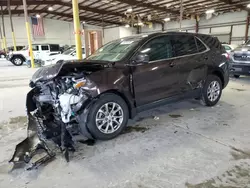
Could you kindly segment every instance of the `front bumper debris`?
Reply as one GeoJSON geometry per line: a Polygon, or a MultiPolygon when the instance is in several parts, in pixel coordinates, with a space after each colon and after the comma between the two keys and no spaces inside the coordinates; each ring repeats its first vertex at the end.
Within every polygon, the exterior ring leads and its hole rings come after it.
{"type": "Polygon", "coordinates": [[[45,141],[40,140],[38,135],[37,124],[37,120],[30,114],[28,114],[28,123],[27,138],[20,143],[16,146],[14,154],[12,158],[9,162],[14,164],[12,169],[18,168],[19,165],[24,163],[29,164],[27,170],[30,170],[36,168],[45,163],[51,160],[55,157],[55,153],[49,148],[45,141]],[[30,162],[32,158],[36,156],[37,155],[42,155],[42,157],[35,161],[30,162]]]}

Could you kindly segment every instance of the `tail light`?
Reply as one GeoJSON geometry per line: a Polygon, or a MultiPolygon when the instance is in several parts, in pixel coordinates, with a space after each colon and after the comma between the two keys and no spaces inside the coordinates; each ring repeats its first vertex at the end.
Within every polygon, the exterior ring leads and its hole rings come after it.
{"type": "Polygon", "coordinates": [[[227,60],[230,60],[230,54],[229,53],[225,53],[225,58],[226,56],[227,60]]]}

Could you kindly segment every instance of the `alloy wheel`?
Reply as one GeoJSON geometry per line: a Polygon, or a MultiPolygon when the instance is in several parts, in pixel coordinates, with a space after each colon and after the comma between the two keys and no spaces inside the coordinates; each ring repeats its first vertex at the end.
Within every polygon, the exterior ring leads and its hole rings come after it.
{"type": "Polygon", "coordinates": [[[124,114],[123,110],[120,105],[114,102],[107,102],[109,103],[105,103],[97,112],[96,117],[96,125],[97,127],[102,133],[107,134],[111,134],[117,131],[121,126],[123,122],[124,116],[123,118],[124,114]]]}
{"type": "Polygon", "coordinates": [[[220,85],[218,81],[212,81],[209,85],[208,90],[207,88],[207,93],[208,99],[212,102],[216,101],[219,97],[220,95],[221,90],[220,85]]]}
{"type": "Polygon", "coordinates": [[[15,57],[14,62],[16,65],[21,65],[22,64],[22,60],[20,58],[16,58],[15,57]]]}

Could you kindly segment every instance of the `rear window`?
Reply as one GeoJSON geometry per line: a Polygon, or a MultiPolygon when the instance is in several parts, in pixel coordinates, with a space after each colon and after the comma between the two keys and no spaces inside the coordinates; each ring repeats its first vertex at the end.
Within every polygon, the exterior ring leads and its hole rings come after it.
{"type": "Polygon", "coordinates": [[[198,52],[194,36],[181,35],[177,35],[172,37],[172,42],[174,53],[176,57],[181,56],[193,54],[198,52]]]}
{"type": "Polygon", "coordinates": [[[224,48],[222,48],[222,46],[220,42],[217,37],[215,37],[207,35],[200,35],[199,37],[208,47],[212,49],[215,48],[221,50],[223,49],[224,50],[224,48]]]}
{"type": "Polygon", "coordinates": [[[226,49],[224,50],[232,50],[230,47],[225,45],[226,46],[222,46],[226,49]]]}
{"type": "Polygon", "coordinates": [[[60,46],[58,45],[49,45],[50,47],[50,51],[53,52],[54,51],[55,52],[56,51],[60,51],[60,46]]]}

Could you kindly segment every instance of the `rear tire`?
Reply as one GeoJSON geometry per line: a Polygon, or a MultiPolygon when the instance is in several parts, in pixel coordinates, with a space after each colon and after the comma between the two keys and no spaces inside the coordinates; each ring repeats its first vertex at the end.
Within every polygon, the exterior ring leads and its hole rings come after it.
{"type": "Polygon", "coordinates": [[[123,131],[127,124],[129,118],[129,114],[128,107],[125,101],[119,96],[115,94],[109,93],[108,93],[100,96],[100,97],[94,105],[90,108],[87,120],[87,126],[91,134],[95,139],[102,140],[108,140],[112,139],[116,137],[123,131]]]}
{"type": "Polygon", "coordinates": [[[240,78],[240,75],[234,75],[235,78],[240,78]]]}
{"type": "Polygon", "coordinates": [[[202,103],[203,103],[207,106],[213,106],[217,104],[221,97],[222,93],[222,82],[220,78],[218,76],[214,75],[208,75],[207,79],[206,80],[203,88],[202,89],[202,103]]]}
{"type": "Polygon", "coordinates": [[[19,66],[23,65],[24,61],[22,57],[16,56],[18,57],[13,57],[12,62],[15,66],[19,66]]]}

